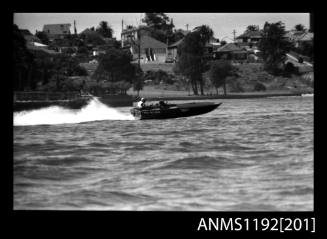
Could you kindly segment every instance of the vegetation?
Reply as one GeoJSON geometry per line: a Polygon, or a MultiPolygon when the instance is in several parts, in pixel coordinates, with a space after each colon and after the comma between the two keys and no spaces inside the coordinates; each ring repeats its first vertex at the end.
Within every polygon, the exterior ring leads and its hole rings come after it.
{"type": "Polygon", "coordinates": [[[26,43],[25,39],[19,30],[17,25],[13,25],[13,47],[14,75],[14,91],[20,91],[30,89],[36,89],[36,81],[33,77],[33,71],[35,71],[35,65],[34,56],[26,47],[26,43]]]}
{"type": "Polygon", "coordinates": [[[42,44],[48,45],[50,42],[48,37],[46,33],[42,31],[37,31],[35,35],[37,37],[40,39],[42,44]]]}
{"type": "Polygon", "coordinates": [[[112,50],[101,56],[99,60],[99,64],[93,76],[97,81],[107,81],[111,82],[124,81],[131,82],[136,73],[136,66],[131,63],[132,57],[130,53],[119,49],[112,49],[112,50]]]}
{"type": "Polygon", "coordinates": [[[163,42],[167,42],[168,40],[168,44],[172,44],[172,43],[176,42],[184,37],[184,35],[181,29],[174,29],[174,27],[173,20],[168,17],[165,13],[145,13],[145,17],[141,21],[147,24],[147,29],[150,33],[151,37],[163,42]]]}
{"type": "Polygon", "coordinates": [[[313,42],[305,41],[301,43],[298,47],[293,49],[295,52],[301,55],[309,57],[308,58],[308,60],[313,61],[314,57],[314,55],[313,42]]]}
{"type": "Polygon", "coordinates": [[[112,38],[113,34],[113,30],[108,24],[106,21],[101,21],[99,25],[96,30],[96,32],[97,32],[101,35],[106,38],[112,38]]]}
{"type": "Polygon", "coordinates": [[[167,84],[173,84],[174,82],[173,77],[174,79],[174,75],[170,74],[165,71],[158,69],[160,70],[154,71],[153,70],[147,71],[144,75],[144,80],[149,80],[153,82],[153,84],[158,84],[162,83],[167,84]]]}
{"type": "Polygon", "coordinates": [[[259,27],[256,25],[249,25],[248,27],[247,25],[246,32],[257,31],[259,30],[259,27]]]}
{"type": "Polygon", "coordinates": [[[212,61],[211,66],[209,72],[209,78],[216,90],[216,91],[218,95],[218,88],[222,86],[223,86],[224,90],[224,95],[226,95],[226,79],[227,77],[232,75],[233,73],[233,67],[230,62],[231,61],[223,60],[212,61]]]}
{"type": "Polygon", "coordinates": [[[135,79],[134,77],[133,84],[133,90],[136,91],[137,91],[137,96],[139,96],[140,89],[141,90],[142,90],[144,86],[144,78],[143,73],[141,69],[137,67],[136,72],[135,79]]]}
{"type": "Polygon", "coordinates": [[[202,75],[205,71],[206,72],[209,68],[208,62],[204,58],[205,49],[205,45],[208,41],[213,35],[213,31],[207,25],[201,25],[203,26],[196,27],[193,32],[188,34],[185,38],[183,42],[180,46],[178,50],[179,59],[176,65],[176,70],[184,76],[188,77],[194,94],[198,96],[198,84],[200,87],[200,91],[201,95],[204,95],[204,81],[202,75]]]}
{"type": "MultiPolygon", "coordinates": [[[[283,22],[271,23],[265,23],[263,31],[263,38],[258,45],[265,68],[253,67],[256,63],[248,67],[250,72],[241,71],[242,66],[233,67],[231,62],[225,60],[213,61],[207,58],[206,45],[214,34],[210,26],[204,25],[196,27],[185,36],[185,31],[174,28],[173,20],[163,13],[146,13],[143,22],[147,25],[145,30],[149,32],[151,36],[163,42],[172,43],[184,38],[178,49],[178,60],[174,67],[174,71],[166,70],[167,64],[153,66],[149,64],[142,67],[146,74],[136,65],[132,64],[132,56],[120,48],[120,43],[112,39],[113,30],[106,21],[101,21],[98,27],[81,35],[68,35],[63,38],[50,41],[45,33],[36,31],[36,36],[51,49],[61,50],[62,54],[50,54],[43,51],[27,49],[25,40],[15,24],[13,29],[14,39],[14,90],[19,91],[26,90],[73,91],[84,89],[99,93],[115,93],[125,94],[128,89],[132,87],[138,94],[144,87],[144,81],[151,80],[151,84],[160,85],[166,88],[191,89],[195,95],[204,95],[204,91],[216,90],[218,95],[218,88],[223,87],[225,95],[228,89],[235,92],[252,91],[261,91],[279,88],[273,82],[274,77],[283,73],[288,77],[294,77],[298,70],[291,62],[284,65],[286,54],[291,50],[297,53],[299,58],[303,60],[313,59],[313,42],[303,42],[296,48],[284,37],[285,29],[283,22]],[[96,59],[99,63],[91,81],[87,76],[87,70],[78,64],[88,62],[92,59],[96,59]],[[95,47],[107,53],[95,57],[91,54],[95,47]],[[235,77],[236,67],[238,76],[235,77]]],[[[257,25],[251,25],[246,28],[246,32],[259,30],[257,25]]],[[[290,87],[282,77],[278,84],[282,87],[290,87]]],[[[298,24],[293,29],[305,31],[304,25],[298,24]]],[[[227,44],[223,40],[220,45],[227,44]]]]}
{"type": "MultiPolygon", "coordinates": [[[[204,48],[200,34],[197,32],[192,32],[186,36],[183,42],[180,46],[178,50],[179,59],[176,64],[176,68],[179,73],[186,77],[190,79],[191,86],[194,94],[198,96],[198,84],[202,85],[202,74],[204,71],[204,67],[203,56],[204,48]]],[[[200,93],[203,94],[203,92],[200,93]]]]}
{"type": "Polygon", "coordinates": [[[305,25],[300,24],[298,24],[294,26],[294,30],[299,31],[304,31],[307,29],[303,26],[305,25]]]}
{"type": "Polygon", "coordinates": [[[99,83],[104,83],[105,88],[109,89],[110,87],[115,89],[126,93],[127,89],[133,84],[135,89],[139,91],[142,89],[142,84],[140,82],[142,79],[142,71],[138,67],[138,66],[131,63],[132,57],[130,53],[120,49],[113,48],[105,54],[99,58],[99,64],[96,70],[93,75],[93,79],[94,79],[99,83]]]}
{"type": "Polygon", "coordinates": [[[199,33],[200,35],[201,40],[203,45],[204,45],[212,38],[214,34],[212,29],[208,26],[206,25],[203,25],[196,27],[192,30],[195,32],[199,33]]]}
{"type": "Polygon", "coordinates": [[[290,51],[293,47],[293,44],[284,38],[285,32],[285,25],[281,22],[274,23],[270,23],[266,22],[264,26],[263,33],[263,37],[259,43],[259,48],[261,52],[264,61],[265,69],[275,74],[280,73],[284,61],[286,57],[286,53],[290,51]]]}
{"type": "Polygon", "coordinates": [[[83,40],[84,44],[99,45],[103,45],[105,44],[105,40],[104,40],[102,35],[95,31],[91,31],[93,32],[86,34],[82,34],[82,36],[81,36],[83,40]]]}

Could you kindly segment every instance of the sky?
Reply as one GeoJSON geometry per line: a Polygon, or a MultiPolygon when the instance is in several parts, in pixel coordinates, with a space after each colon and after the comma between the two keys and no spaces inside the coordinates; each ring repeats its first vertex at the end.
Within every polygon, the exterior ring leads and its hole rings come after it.
{"type": "MultiPolygon", "coordinates": [[[[308,28],[309,28],[309,13],[166,13],[169,18],[172,18],[176,29],[186,29],[188,23],[188,29],[191,30],[195,27],[201,25],[207,25],[211,27],[214,32],[214,36],[219,39],[229,42],[233,40],[233,31],[236,30],[236,36],[242,34],[248,25],[258,25],[261,29],[266,21],[271,23],[279,21],[282,21],[285,25],[286,30],[290,30],[297,24],[301,24],[308,28]]],[[[73,32],[73,23],[75,19],[78,33],[93,26],[97,27],[100,21],[107,21],[114,31],[114,35],[119,41],[122,28],[122,20],[124,20],[124,25],[137,25],[141,24],[141,19],[144,17],[144,13],[14,13],[14,23],[21,29],[28,29],[33,34],[35,34],[36,30],[41,31],[44,24],[72,23],[71,32],[73,32]]]]}

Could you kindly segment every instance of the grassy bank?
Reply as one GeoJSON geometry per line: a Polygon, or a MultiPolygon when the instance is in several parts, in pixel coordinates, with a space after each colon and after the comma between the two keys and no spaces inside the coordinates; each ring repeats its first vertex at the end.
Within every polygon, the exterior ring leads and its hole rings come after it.
{"type": "MultiPolygon", "coordinates": [[[[263,65],[260,63],[246,63],[233,66],[236,68],[236,75],[232,77],[227,77],[227,96],[224,97],[222,87],[218,91],[219,95],[217,95],[215,88],[211,86],[211,82],[206,74],[204,74],[204,79],[206,87],[204,89],[205,96],[197,96],[193,95],[193,92],[177,83],[173,84],[146,85],[142,91],[140,91],[140,97],[144,97],[150,99],[164,99],[169,100],[174,99],[223,99],[227,98],[231,99],[244,98],[257,98],[277,96],[293,96],[308,93],[313,93],[313,72],[309,72],[308,74],[283,76],[273,76],[263,69],[263,65]]],[[[136,93],[131,89],[127,93],[136,97],[136,93]]]]}
{"type": "MultiPolygon", "coordinates": [[[[202,96],[198,96],[191,94],[187,91],[160,90],[152,86],[146,86],[140,93],[139,97],[143,97],[149,100],[188,100],[211,99],[233,99],[256,98],[274,97],[279,96],[300,96],[300,95],[309,92],[300,92],[302,91],[297,92],[286,90],[274,90],[262,92],[263,91],[257,92],[253,92],[255,91],[250,92],[234,93],[229,93],[225,96],[222,94],[218,95],[214,94],[209,94],[202,96]]],[[[137,95],[136,92],[129,90],[128,94],[133,95],[136,99],[137,95]]]]}

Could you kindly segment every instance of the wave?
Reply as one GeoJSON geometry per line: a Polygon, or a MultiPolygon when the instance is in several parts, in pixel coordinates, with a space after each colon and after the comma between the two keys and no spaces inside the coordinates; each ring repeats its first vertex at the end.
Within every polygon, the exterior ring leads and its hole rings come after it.
{"type": "Polygon", "coordinates": [[[134,116],[122,113],[117,110],[110,107],[100,102],[97,98],[93,98],[86,106],[79,110],[66,109],[66,108],[58,106],[52,106],[36,110],[24,111],[22,112],[14,113],[14,126],[39,125],[68,124],[79,123],[86,122],[104,120],[134,120],[134,116]]]}
{"type": "Polygon", "coordinates": [[[313,97],[315,95],[313,94],[301,94],[302,97],[313,97]]]}

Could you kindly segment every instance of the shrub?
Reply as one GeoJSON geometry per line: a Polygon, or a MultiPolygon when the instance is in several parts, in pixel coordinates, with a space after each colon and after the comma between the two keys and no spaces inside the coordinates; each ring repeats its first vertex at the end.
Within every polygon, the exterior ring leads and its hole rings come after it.
{"type": "Polygon", "coordinates": [[[266,91],[266,89],[265,85],[259,82],[257,82],[254,86],[254,91],[266,91]]]}

